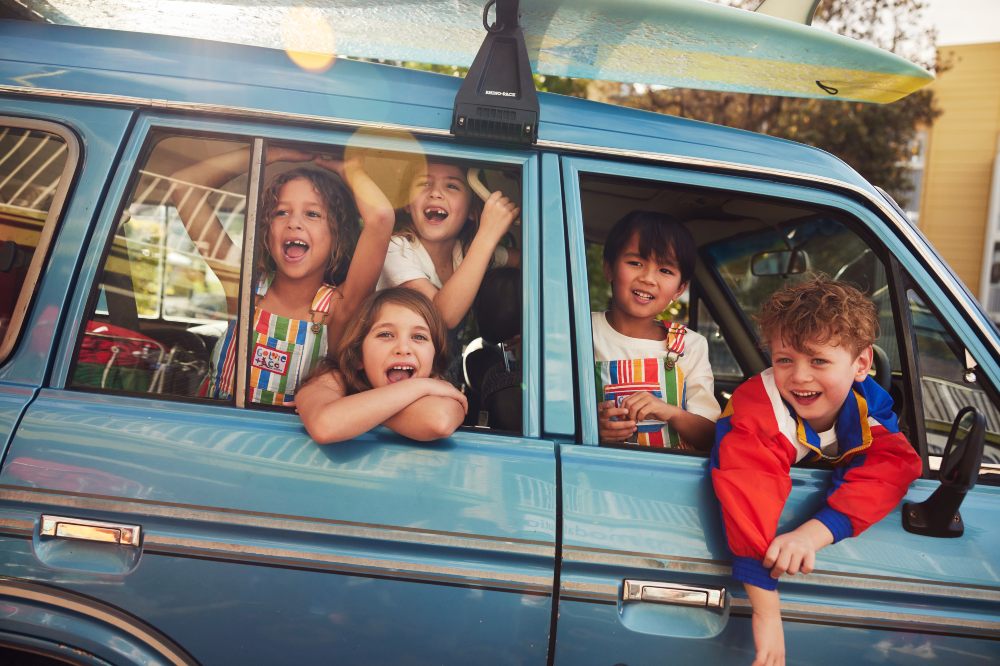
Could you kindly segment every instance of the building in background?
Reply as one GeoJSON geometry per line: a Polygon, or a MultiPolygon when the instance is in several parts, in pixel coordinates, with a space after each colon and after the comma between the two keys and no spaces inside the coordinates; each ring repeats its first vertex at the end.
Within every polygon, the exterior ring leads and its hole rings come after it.
{"type": "Polygon", "coordinates": [[[1000,42],[942,47],[939,51],[939,60],[952,66],[932,84],[942,114],[926,134],[925,144],[914,152],[914,195],[909,205],[920,204],[914,220],[996,322],[1000,322],[1000,42]]]}

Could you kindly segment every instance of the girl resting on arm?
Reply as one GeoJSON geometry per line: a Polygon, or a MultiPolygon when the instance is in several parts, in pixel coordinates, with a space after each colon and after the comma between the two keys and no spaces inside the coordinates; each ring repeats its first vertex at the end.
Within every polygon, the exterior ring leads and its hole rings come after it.
{"type": "Polygon", "coordinates": [[[317,443],[324,444],[349,440],[381,424],[411,439],[426,441],[447,437],[463,422],[467,407],[466,397],[441,377],[447,361],[446,330],[440,316],[426,296],[407,288],[390,288],[375,293],[363,303],[357,317],[346,330],[335,358],[328,358],[296,396],[297,409],[307,431],[317,443]]]}

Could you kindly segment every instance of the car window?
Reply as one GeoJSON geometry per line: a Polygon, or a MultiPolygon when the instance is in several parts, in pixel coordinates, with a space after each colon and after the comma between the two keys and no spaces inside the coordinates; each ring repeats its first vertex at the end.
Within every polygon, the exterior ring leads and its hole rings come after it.
{"type": "Polygon", "coordinates": [[[77,150],[76,142],[68,132],[49,123],[33,123],[20,120],[0,118],[0,363],[8,356],[16,340],[22,320],[34,292],[49,241],[52,236],[65,193],[69,185],[69,175],[75,166],[77,150]]]}
{"type": "Polygon", "coordinates": [[[244,148],[249,158],[249,143],[195,137],[171,136],[155,138],[133,175],[133,183],[112,238],[92,299],[93,306],[81,337],[71,381],[73,387],[124,391],[141,394],[207,397],[212,350],[229,323],[235,319],[239,282],[240,254],[246,210],[249,159],[223,182],[210,185],[182,180],[174,175],[192,164],[244,148]],[[210,212],[225,228],[225,237],[210,239],[203,229],[186,229],[178,208],[210,212]]]}
{"type": "Polygon", "coordinates": [[[913,337],[919,370],[930,466],[934,471],[940,467],[941,456],[954,420],[960,410],[969,406],[975,407],[986,419],[986,438],[979,481],[1000,486],[1000,411],[997,407],[994,391],[984,383],[980,373],[966,371],[964,348],[945,324],[916,289],[911,288],[906,291],[912,325],[913,337]]]}
{"type": "MultiPolygon", "coordinates": [[[[271,275],[263,255],[266,233],[256,232],[254,252],[243,252],[251,197],[251,141],[164,134],[153,135],[137,167],[91,299],[90,313],[80,339],[71,379],[72,388],[233,402],[233,382],[225,385],[225,377],[237,377],[236,332],[241,288],[252,286],[258,300],[266,293],[271,275]]],[[[516,225],[502,241],[467,317],[450,332],[447,378],[465,390],[470,402],[467,427],[521,433],[522,386],[520,362],[521,312],[520,226],[516,225]]],[[[321,169],[318,161],[343,157],[344,146],[264,141],[258,210],[265,211],[270,183],[284,182],[295,169],[321,169]]],[[[366,169],[397,210],[397,232],[403,233],[410,191],[404,183],[414,168],[430,159],[425,155],[362,150],[366,169]]],[[[498,188],[517,202],[521,195],[520,169],[455,160],[470,183],[469,197],[478,203],[498,188]]],[[[270,362],[279,374],[281,359],[269,353],[272,348],[255,338],[248,371],[256,386],[270,362]]],[[[272,317],[255,321],[253,337],[266,329],[268,339],[291,335],[283,327],[297,326],[272,317]]],[[[324,354],[325,335],[308,348],[310,371],[324,354]]],[[[282,392],[280,376],[263,390],[282,392]]],[[[414,244],[407,244],[403,253],[417,252],[414,244]]],[[[473,223],[468,238],[471,243],[476,230],[473,223]]]]}

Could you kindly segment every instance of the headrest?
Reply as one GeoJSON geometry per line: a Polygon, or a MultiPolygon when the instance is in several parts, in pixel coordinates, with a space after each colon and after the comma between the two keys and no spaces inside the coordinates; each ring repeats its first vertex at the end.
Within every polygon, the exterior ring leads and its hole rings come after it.
{"type": "Polygon", "coordinates": [[[478,323],[481,336],[486,343],[496,344],[510,339],[521,334],[522,297],[520,268],[502,267],[488,271],[484,277],[474,304],[474,310],[478,323]]]}

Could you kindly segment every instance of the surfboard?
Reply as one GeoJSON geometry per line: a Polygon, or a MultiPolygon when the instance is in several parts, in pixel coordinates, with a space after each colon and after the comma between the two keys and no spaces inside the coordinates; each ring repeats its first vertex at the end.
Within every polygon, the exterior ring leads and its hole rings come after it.
{"type": "MultiPolygon", "coordinates": [[[[934,77],[922,68],[894,54],[823,29],[787,19],[788,10],[771,15],[747,11],[700,0],[521,0],[521,23],[533,71],[540,74],[723,91],[884,103],[892,102],[928,84],[934,77]]],[[[58,21],[86,26],[185,36],[270,47],[359,57],[469,66],[483,41],[483,0],[317,0],[293,9],[274,5],[273,0],[226,0],[214,3],[143,0],[21,0],[31,8],[58,21]]]]}

